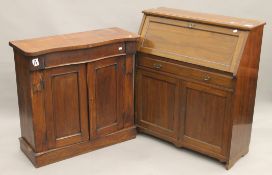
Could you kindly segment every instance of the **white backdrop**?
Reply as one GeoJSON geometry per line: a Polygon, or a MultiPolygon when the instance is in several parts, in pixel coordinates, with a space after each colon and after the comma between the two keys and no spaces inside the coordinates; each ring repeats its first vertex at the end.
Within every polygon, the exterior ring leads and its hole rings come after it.
{"type": "MultiPolygon", "coordinates": [[[[45,0],[41,1],[35,0],[0,0],[0,103],[0,143],[6,146],[6,156],[8,157],[15,148],[17,152],[19,146],[16,139],[20,135],[19,128],[16,83],[12,48],[8,46],[8,41],[13,40],[22,39],[89,30],[116,26],[137,33],[141,21],[142,15],[141,10],[163,6],[203,12],[213,13],[238,17],[258,19],[266,21],[261,58],[257,95],[257,101],[256,108],[258,110],[254,117],[255,122],[254,127],[260,129],[259,131],[271,132],[272,98],[272,36],[271,28],[272,14],[271,10],[272,4],[272,0],[174,0],[116,0],[112,1],[100,0],[45,0]],[[17,143],[13,148],[8,149],[6,144],[6,143],[17,143]]],[[[265,142],[258,148],[263,149],[265,155],[272,152],[265,149],[265,142]]],[[[267,137],[263,140],[269,140],[267,137]]]]}
{"type": "Polygon", "coordinates": [[[59,34],[83,31],[94,29],[117,26],[133,32],[137,32],[141,21],[142,15],[141,11],[144,9],[162,6],[205,12],[214,13],[239,17],[261,19],[268,23],[265,27],[264,37],[261,57],[257,96],[257,100],[272,100],[272,81],[271,77],[272,73],[272,35],[271,28],[272,14],[271,10],[272,2],[269,0],[230,0],[226,1],[220,0],[169,0],[165,1],[161,0],[116,0],[112,1],[100,0],[92,1],[94,0],[45,0],[41,1],[33,0],[0,0],[0,85],[0,90],[1,94],[0,103],[0,111],[9,111],[13,109],[17,110],[17,100],[13,57],[12,52],[12,48],[8,46],[8,41],[13,40],[59,34]]]}

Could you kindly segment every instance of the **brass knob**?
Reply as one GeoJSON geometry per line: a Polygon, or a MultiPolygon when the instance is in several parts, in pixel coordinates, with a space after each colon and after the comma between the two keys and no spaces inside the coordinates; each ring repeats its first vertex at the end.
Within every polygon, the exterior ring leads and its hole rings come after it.
{"type": "Polygon", "coordinates": [[[158,69],[162,68],[162,65],[157,63],[154,63],[153,66],[154,68],[158,69]]]}
{"type": "Polygon", "coordinates": [[[205,75],[203,80],[206,81],[208,81],[212,78],[208,75],[205,75]]]}

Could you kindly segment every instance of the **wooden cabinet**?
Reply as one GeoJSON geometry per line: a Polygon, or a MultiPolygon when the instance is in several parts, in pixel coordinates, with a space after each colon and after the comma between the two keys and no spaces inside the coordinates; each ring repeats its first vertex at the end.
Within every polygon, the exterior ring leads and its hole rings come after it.
{"type": "Polygon", "coordinates": [[[21,131],[20,145],[21,149],[28,157],[36,167],[42,166],[51,163],[106,146],[130,139],[135,138],[136,134],[134,123],[133,73],[134,57],[136,50],[136,43],[138,36],[134,34],[118,28],[112,28],[86,32],[10,42],[10,44],[14,49],[17,84],[21,131]]]}
{"type": "Polygon", "coordinates": [[[215,15],[198,13],[161,7],[156,9],[145,10],[139,33],[141,37],[138,47],[138,51],[136,59],[136,123],[140,131],[171,142],[180,147],[185,147],[213,157],[225,163],[228,170],[241,157],[248,153],[249,147],[258,73],[258,69],[261,47],[263,27],[265,23],[253,20],[248,20],[215,15]]]}

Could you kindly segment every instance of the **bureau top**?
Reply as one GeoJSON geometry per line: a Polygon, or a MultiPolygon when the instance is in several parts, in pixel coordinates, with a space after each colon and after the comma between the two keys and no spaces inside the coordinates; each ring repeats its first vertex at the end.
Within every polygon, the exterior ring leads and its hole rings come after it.
{"type": "Polygon", "coordinates": [[[251,30],[259,26],[264,25],[265,25],[265,22],[251,19],[244,19],[238,18],[219,15],[210,14],[206,13],[201,13],[182,10],[163,7],[158,7],[160,8],[144,10],[143,13],[150,15],[164,17],[168,17],[168,18],[185,20],[190,21],[216,25],[220,26],[231,27],[239,29],[247,30],[251,30]]]}
{"type": "Polygon", "coordinates": [[[113,43],[127,41],[136,41],[139,37],[138,35],[124,30],[119,28],[108,28],[106,29],[102,29],[83,32],[68,34],[52,36],[37,38],[24,40],[10,41],[9,44],[12,47],[21,51],[24,55],[29,56],[36,56],[52,52],[72,50],[89,48],[113,43]]]}

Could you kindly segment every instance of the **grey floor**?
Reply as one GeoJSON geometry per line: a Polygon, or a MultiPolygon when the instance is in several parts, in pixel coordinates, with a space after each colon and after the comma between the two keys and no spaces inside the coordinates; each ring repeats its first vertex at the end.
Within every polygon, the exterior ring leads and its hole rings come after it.
{"type": "Polygon", "coordinates": [[[272,103],[257,103],[255,110],[254,122],[252,136],[249,154],[244,157],[230,170],[226,171],[223,165],[217,161],[189,150],[175,148],[172,144],[167,143],[146,135],[139,134],[135,139],[95,151],[69,159],[53,164],[37,169],[32,166],[32,165],[19,149],[18,138],[20,134],[18,114],[16,109],[10,113],[0,113],[0,126],[1,130],[0,135],[0,175],[28,175],[37,174],[41,175],[58,174],[72,175],[76,174],[85,175],[83,174],[94,175],[114,174],[123,175],[179,175],[184,174],[219,175],[230,174],[249,175],[272,174],[272,103]]]}

